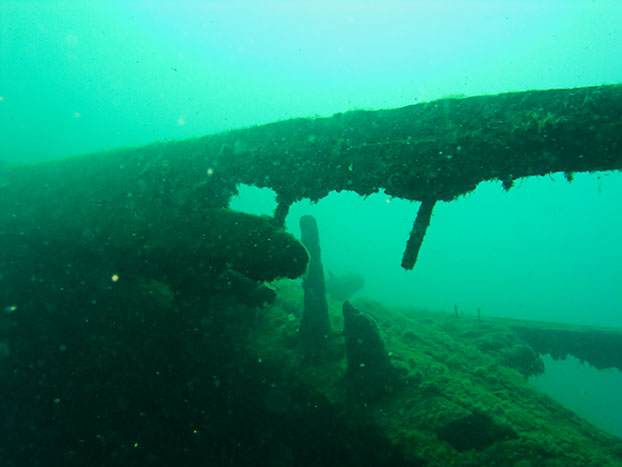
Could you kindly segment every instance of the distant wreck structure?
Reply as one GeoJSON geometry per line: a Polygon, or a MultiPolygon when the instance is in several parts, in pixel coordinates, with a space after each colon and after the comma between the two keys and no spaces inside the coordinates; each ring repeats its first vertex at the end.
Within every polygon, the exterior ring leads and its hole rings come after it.
{"type": "Polygon", "coordinates": [[[327,295],[336,300],[342,302],[349,299],[365,287],[365,280],[364,276],[358,273],[348,273],[337,275],[333,274],[329,269],[326,281],[326,289],[327,295]]]}

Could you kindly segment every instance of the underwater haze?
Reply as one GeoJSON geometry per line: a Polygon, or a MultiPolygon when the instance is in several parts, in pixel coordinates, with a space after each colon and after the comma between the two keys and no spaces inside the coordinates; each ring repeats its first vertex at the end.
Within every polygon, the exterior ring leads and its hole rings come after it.
{"type": "MultiPolygon", "coordinates": [[[[189,138],[298,117],[326,116],[350,110],[395,108],[442,98],[622,83],[622,2],[597,0],[547,1],[328,2],[266,1],[88,1],[0,1],[0,182],[3,164],[44,161],[109,149],[189,138]]],[[[364,199],[353,192],[334,193],[314,204],[304,201],[293,204],[285,225],[297,237],[299,217],[311,213],[318,221],[324,267],[336,276],[355,273],[364,277],[365,286],[355,293],[391,305],[474,316],[510,318],[616,327],[622,327],[622,178],[621,172],[577,173],[570,183],[563,174],[521,179],[507,192],[500,183],[486,182],[458,200],[437,203],[415,269],[406,272],[399,264],[419,204],[377,193],[364,199]]],[[[611,394],[603,405],[580,411],[581,400],[567,404],[614,434],[622,437],[622,418],[611,394]]],[[[251,213],[272,213],[276,204],[272,191],[243,186],[230,207],[251,213]]],[[[540,382],[551,394],[560,390],[565,376],[562,370],[556,382],[540,382]]],[[[618,372],[607,380],[613,395],[622,381],[618,372]]]]}

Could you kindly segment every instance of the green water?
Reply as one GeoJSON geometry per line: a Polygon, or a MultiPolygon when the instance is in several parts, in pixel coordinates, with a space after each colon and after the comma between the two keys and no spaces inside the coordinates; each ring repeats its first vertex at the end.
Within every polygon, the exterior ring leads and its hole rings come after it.
{"type": "MultiPolygon", "coordinates": [[[[40,161],[105,149],[180,139],[301,116],[323,116],[354,109],[393,108],[452,95],[467,96],[514,91],[589,86],[622,82],[622,3],[616,1],[524,2],[205,2],[84,2],[3,0],[0,4],[0,160],[7,162],[40,161]]],[[[325,268],[337,274],[356,272],[365,276],[366,287],[358,293],[391,304],[451,312],[455,304],[463,314],[505,317],[622,327],[622,173],[578,174],[571,184],[561,174],[522,180],[507,193],[496,183],[483,183],[474,192],[451,203],[438,203],[415,270],[406,272],[400,268],[401,255],[418,205],[379,194],[363,199],[351,193],[332,194],[313,206],[303,201],[292,206],[286,225],[296,236],[299,216],[313,213],[320,227],[325,268]]],[[[609,405],[595,409],[584,390],[584,398],[567,396],[568,405],[599,412],[594,419],[613,432],[621,433],[620,408],[613,395],[622,384],[619,374],[607,378],[609,405]],[[612,418],[601,420],[609,406],[612,418]]],[[[271,213],[275,206],[272,193],[244,187],[232,207],[250,212],[271,213]]],[[[562,393],[577,384],[578,373],[569,372],[546,389],[562,393]]]]}

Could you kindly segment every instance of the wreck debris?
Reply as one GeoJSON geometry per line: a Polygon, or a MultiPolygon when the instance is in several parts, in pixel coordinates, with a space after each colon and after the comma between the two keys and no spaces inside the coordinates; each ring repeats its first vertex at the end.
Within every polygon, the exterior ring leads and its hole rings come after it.
{"type": "Polygon", "coordinates": [[[300,218],[301,240],[309,253],[309,261],[308,270],[303,280],[304,300],[304,309],[300,327],[300,334],[309,352],[315,352],[322,348],[331,330],[329,321],[324,274],[321,259],[321,252],[317,222],[313,216],[305,215],[300,218]]]}
{"type": "Polygon", "coordinates": [[[424,200],[420,207],[405,249],[401,265],[403,268],[408,270],[413,268],[416,262],[418,254],[431,218],[433,208],[435,204],[436,200],[424,200]]]}
{"type": "Polygon", "coordinates": [[[285,225],[285,220],[286,218],[292,203],[293,203],[293,199],[289,198],[285,198],[281,196],[277,196],[277,203],[278,203],[273,216],[273,221],[276,226],[283,228],[285,225]]]}
{"type": "MultiPolygon", "coordinates": [[[[5,209],[0,216],[0,268],[11,269],[10,282],[28,284],[33,273],[29,268],[9,268],[12,263],[34,261],[36,257],[57,258],[45,275],[52,270],[64,271],[62,264],[91,263],[106,271],[113,271],[123,278],[141,277],[169,284],[176,293],[189,296],[205,292],[216,295],[234,281],[236,288],[248,283],[264,291],[260,295],[270,302],[270,292],[261,288],[260,284],[281,277],[297,278],[305,271],[308,259],[307,251],[292,235],[275,226],[270,219],[221,208],[189,210],[178,207],[160,209],[155,199],[152,206],[146,201],[139,204],[110,204],[97,197],[83,201],[91,208],[87,211],[77,211],[74,200],[88,194],[63,192],[59,189],[57,198],[49,201],[46,191],[42,190],[32,203],[22,204],[18,193],[13,199],[0,198],[0,205],[5,209]],[[19,205],[14,211],[9,205],[19,205]]],[[[10,296],[16,294],[17,286],[5,292],[10,296]]]]}
{"type": "Polygon", "coordinates": [[[344,329],[347,363],[347,376],[363,399],[374,399],[386,393],[390,388],[396,375],[391,365],[376,323],[370,315],[357,309],[346,300],[343,304],[344,329]]]}

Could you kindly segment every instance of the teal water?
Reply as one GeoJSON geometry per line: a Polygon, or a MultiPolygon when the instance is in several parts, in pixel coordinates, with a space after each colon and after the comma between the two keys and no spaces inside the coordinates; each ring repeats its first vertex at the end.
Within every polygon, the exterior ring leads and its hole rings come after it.
{"type": "MultiPolygon", "coordinates": [[[[323,116],[354,109],[393,108],[452,95],[466,96],[536,89],[566,88],[622,82],[622,4],[616,1],[526,2],[205,2],[79,2],[3,0],[0,4],[0,160],[10,162],[41,161],[100,150],[191,137],[300,116],[323,116]]],[[[303,202],[292,206],[287,226],[297,235],[298,217],[313,213],[320,226],[325,267],[337,274],[355,272],[365,275],[366,285],[360,293],[390,304],[450,312],[455,304],[463,314],[505,317],[622,327],[622,173],[577,174],[571,184],[560,174],[523,180],[506,193],[499,184],[487,183],[454,202],[437,204],[415,271],[402,271],[400,257],[418,205],[378,194],[364,200],[351,193],[333,194],[313,206],[303,202]]],[[[275,204],[269,192],[243,188],[233,207],[252,212],[271,212],[275,204]]],[[[620,409],[613,395],[621,380],[607,376],[610,406],[616,409],[615,421],[603,423],[612,431],[620,430],[620,409]]],[[[591,407],[585,390],[582,398],[566,397],[568,405],[591,407]]]]}

